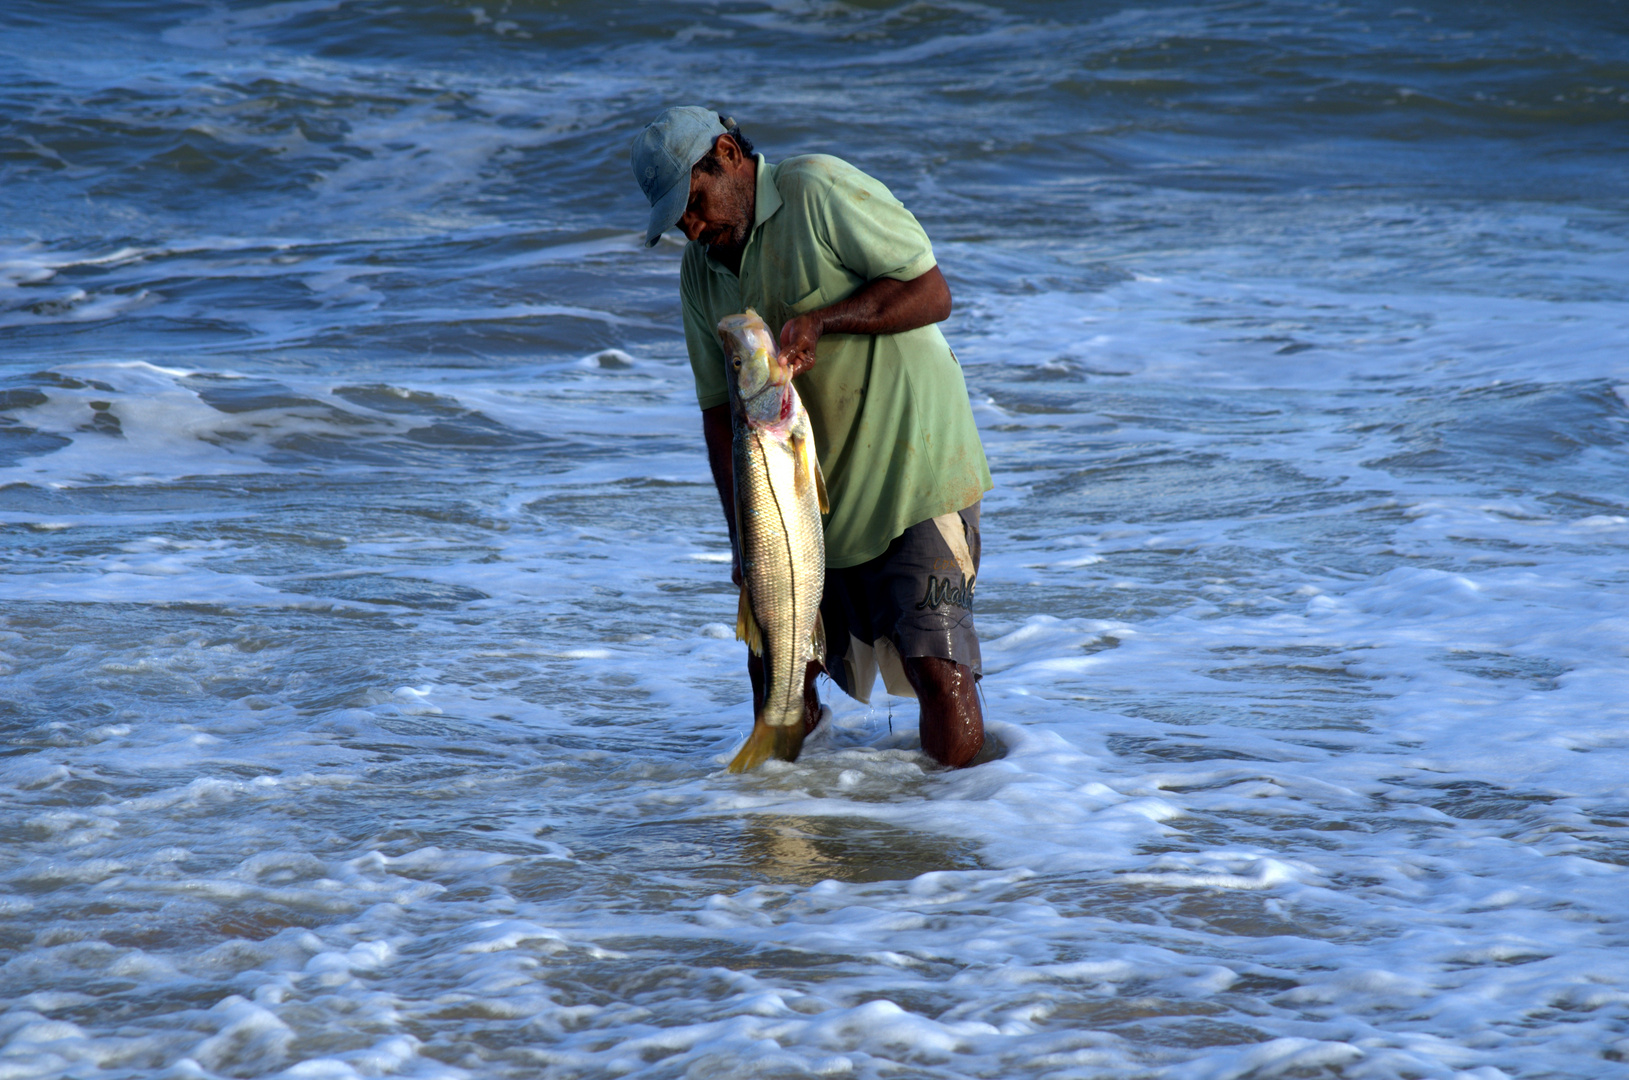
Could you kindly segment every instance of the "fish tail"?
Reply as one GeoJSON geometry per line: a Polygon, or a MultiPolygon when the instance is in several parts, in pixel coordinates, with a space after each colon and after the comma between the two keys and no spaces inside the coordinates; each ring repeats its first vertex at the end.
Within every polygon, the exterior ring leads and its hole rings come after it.
{"type": "Polygon", "coordinates": [[[800,751],[805,733],[802,722],[784,726],[767,724],[760,720],[755,722],[753,729],[746,742],[727,768],[732,773],[743,772],[754,768],[770,758],[787,761],[795,761],[800,751]]]}

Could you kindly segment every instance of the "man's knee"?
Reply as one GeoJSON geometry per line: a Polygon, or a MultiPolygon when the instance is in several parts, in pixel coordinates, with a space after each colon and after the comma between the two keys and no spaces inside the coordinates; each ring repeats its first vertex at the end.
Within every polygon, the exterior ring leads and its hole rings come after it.
{"type": "Polygon", "coordinates": [[[977,677],[968,665],[935,656],[915,656],[904,659],[907,676],[921,699],[924,694],[936,698],[957,698],[970,697],[976,701],[976,689],[977,677]]]}

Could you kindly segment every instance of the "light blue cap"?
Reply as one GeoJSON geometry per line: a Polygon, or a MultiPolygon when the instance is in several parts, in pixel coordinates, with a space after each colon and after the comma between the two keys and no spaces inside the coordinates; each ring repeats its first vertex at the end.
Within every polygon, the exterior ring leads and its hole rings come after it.
{"type": "Polygon", "coordinates": [[[716,111],[698,106],[681,106],[667,109],[637,135],[631,150],[631,164],[636,180],[652,207],[647,228],[646,247],[655,246],[663,232],[675,225],[683,214],[689,200],[691,171],[694,165],[711,150],[718,135],[727,133],[716,111]]]}

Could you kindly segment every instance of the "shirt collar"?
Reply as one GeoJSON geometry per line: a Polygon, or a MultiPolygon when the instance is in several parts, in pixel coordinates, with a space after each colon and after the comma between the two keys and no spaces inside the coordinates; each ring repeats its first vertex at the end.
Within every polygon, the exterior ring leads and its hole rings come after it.
{"type": "Polygon", "coordinates": [[[757,163],[754,230],[764,224],[783,204],[773,179],[772,168],[761,153],[754,155],[757,163]]]}

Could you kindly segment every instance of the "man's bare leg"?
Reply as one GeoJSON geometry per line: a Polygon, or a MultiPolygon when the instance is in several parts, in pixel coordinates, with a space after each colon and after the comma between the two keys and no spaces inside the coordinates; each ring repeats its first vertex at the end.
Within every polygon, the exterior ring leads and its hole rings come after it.
{"type": "Polygon", "coordinates": [[[917,693],[920,704],[920,733],[923,749],[940,763],[953,768],[963,767],[972,762],[983,746],[984,734],[982,711],[976,690],[977,682],[969,666],[936,657],[911,657],[904,660],[905,673],[917,693]]]}
{"type": "Polygon", "coordinates": [[[804,692],[805,720],[805,734],[811,733],[820,721],[822,708],[816,687],[816,678],[824,669],[819,662],[810,662],[806,669],[804,692]]]}
{"type": "MultiPolygon", "coordinates": [[[[813,731],[820,719],[821,705],[816,687],[816,677],[824,670],[819,662],[810,662],[806,669],[804,689],[804,710],[805,734],[813,731]]],[[[766,690],[762,656],[748,652],[748,670],[753,692],[755,713],[763,701],[766,690]]]]}

